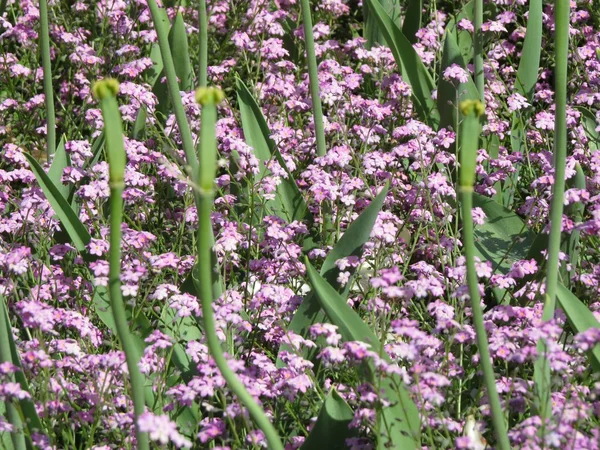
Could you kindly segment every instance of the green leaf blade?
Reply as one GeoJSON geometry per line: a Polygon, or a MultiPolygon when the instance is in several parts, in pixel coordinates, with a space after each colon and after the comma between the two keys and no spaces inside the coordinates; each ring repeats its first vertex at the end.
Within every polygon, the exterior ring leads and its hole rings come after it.
{"type": "Polygon", "coordinates": [[[65,229],[77,250],[83,252],[91,239],[90,235],[56,185],[51,180],[33,156],[27,153],[24,153],[37,180],[48,201],[65,229]]]}

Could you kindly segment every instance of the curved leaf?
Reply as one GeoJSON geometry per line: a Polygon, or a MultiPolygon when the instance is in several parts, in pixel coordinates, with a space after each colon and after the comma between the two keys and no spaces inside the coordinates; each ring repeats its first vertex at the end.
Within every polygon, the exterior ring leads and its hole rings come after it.
{"type": "Polygon", "coordinates": [[[408,3],[402,27],[402,32],[410,42],[414,44],[417,41],[416,34],[422,27],[423,5],[423,0],[408,0],[408,3]]]}
{"type": "Polygon", "coordinates": [[[588,143],[590,150],[596,150],[600,148],[600,136],[596,129],[598,126],[595,115],[588,109],[580,106],[575,108],[582,114],[580,121],[583,127],[589,142],[588,143]]]}
{"type": "Polygon", "coordinates": [[[257,180],[260,180],[269,173],[264,164],[275,158],[281,167],[288,172],[288,176],[277,188],[275,199],[266,203],[272,211],[272,213],[285,220],[291,222],[295,220],[301,221],[307,218],[309,212],[303,197],[294,179],[289,172],[286,165],[270,135],[268,125],[256,101],[243,81],[238,78],[236,81],[238,101],[246,143],[253,148],[256,156],[259,160],[260,173],[257,180]]]}
{"type": "MultiPolygon", "coordinates": [[[[326,257],[320,272],[330,285],[339,290],[339,284],[336,280],[340,272],[335,263],[341,259],[350,256],[361,256],[364,244],[369,240],[371,232],[389,190],[389,183],[382,190],[356,220],[350,224],[340,239],[326,257]]],[[[303,337],[308,337],[309,329],[314,324],[326,321],[326,317],[314,293],[314,291],[306,295],[296,311],[288,327],[289,330],[303,337]]],[[[280,368],[283,364],[279,356],[282,351],[291,351],[290,347],[284,344],[280,348],[277,364],[280,368]]],[[[348,296],[351,283],[347,283],[346,287],[341,294],[344,299],[348,296]]],[[[304,356],[309,358],[309,352],[304,356]]]]}
{"type": "Polygon", "coordinates": [[[522,95],[531,100],[538,77],[542,40],[542,0],[530,0],[529,5],[529,14],[527,20],[527,28],[517,74],[515,85],[515,89],[522,95]]]}
{"type": "MultiPolygon", "coordinates": [[[[419,412],[402,381],[397,375],[379,379],[375,368],[371,362],[369,367],[369,381],[373,383],[380,382],[379,386],[391,402],[390,406],[383,409],[383,419],[387,425],[381,429],[389,430],[388,438],[390,442],[385,442],[384,436],[379,436],[378,449],[386,449],[391,442],[394,448],[415,449],[419,447],[419,439],[420,425],[419,412]]],[[[372,350],[377,352],[381,351],[381,344],[375,334],[352,308],[348,305],[346,301],[312,266],[306,257],[305,262],[308,276],[316,297],[332,323],[337,326],[340,333],[345,341],[361,341],[371,345],[372,350]]],[[[388,357],[384,354],[384,358],[389,361],[388,357]]]]}
{"type": "Polygon", "coordinates": [[[357,434],[348,427],[354,416],[353,410],[337,392],[333,387],[326,398],[324,402],[314,427],[301,447],[302,450],[319,450],[323,449],[334,450],[343,450],[347,448],[344,440],[357,434]]]}
{"type": "Polygon", "coordinates": [[[457,86],[450,82],[445,80],[442,74],[444,70],[453,64],[456,64],[466,70],[466,66],[457,43],[455,34],[447,30],[445,37],[438,85],[437,106],[440,116],[439,128],[443,128],[452,127],[454,131],[458,130],[458,126],[457,107],[460,102],[466,99],[479,99],[479,94],[470,74],[466,83],[461,83],[457,86]]]}
{"type": "Polygon", "coordinates": [[[183,17],[181,13],[177,13],[171,28],[169,35],[169,41],[176,73],[179,80],[179,86],[182,91],[191,91],[194,87],[194,76],[190,60],[188,41],[187,34],[183,17]]]}
{"type": "Polygon", "coordinates": [[[432,96],[434,84],[431,76],[409,40],[404,35],[401,30],[377,0],[363,0],[369,9],[369,13],[374,17],[381,30],[401,72],[403,80],[411,86],[415,108],[421,120],[429,124],[432,128],[437,129],[439,124],[439,114],[432,96]]]}
{"type": "MultiPolygon", "coordinates": [[[[561,308],[562,308],[575,332],[580,333],[592,328],[600,328],[600,324],[588,307],[569,290],[563,285],[560,282],[557,287],[557,299],[561,308]]],[[[598,344],[588,352],[588,356],[592,365],[594,372],[600,372],[600,344],[598,344]]]]}
{"type": "Polygon", "coordinates": [[[50,179],[39,164],[34,157],[27,153],[23,153],[30,165],[31,169],[47,199],[61,223],[67,232],[73,244],[80,252],[84,251],[86,246],[92,238],[56,185],[50,179]]]}
{"type": "Polygon", "coordinates": [[[57,147],[52,160],[51,166],[48,172],[48,177],[54,184],[65,199],[69,199],[71,191],[71,187],[62,183],[62,177],[64,169],[71,164],[69,155],[66,153],[65,146],[66,141],[64,135],[63,135],[57,147]]]}
{"type": "Polygon", "coordinates": [[[484,260],[492,262],[494,270],[498,270],[502,273],[507,273],[515,261],[525,259],[536,237],[535,233],[531,232],[519,216],[493,200],[478,194],[473,194],[474,207],[480,207],[487,216],[483,225],[476,226],[474,231],[475,237],[475,245],[480,257],[484,260]]]}
{"type": "MultiPolygon", "coordinates": [[[[385,45],[385,37],[381,31],[377,22],[373,15],[369,10],[366,4],[363,1],[363,13],[364,19],[363,36],[366,40],[366,48],[370,49],[373,45],[378,44],[385,45]]],[[[401,12],[400,3],[396,0],[374,0],[379,3],[397,25],[400,29],[401,19],[401,12]]]]}
{"type": "MultiPolygon", "coordinates": [[[[4,296],[0,296],[0,320],[3,320],[5,323],[3,328],[8,331],[7,336],[3,336],[3,340],[2,345],[7,345],[10,356],[10,362],[20,369],[14,373],[15,380],[20,386],[23,391],[30,393],[29,386],[22,368],[20,356],[13,337],[12,328],[8,314],[8,310],[4,296]]],[[[31,432],[36,430],[42,432],[44,429],[39,417],[34,403],[31,398],[22,398],[18,402],[21,412],[23,423],[30,431],[29,435],[31,436],[31,432]]]]}

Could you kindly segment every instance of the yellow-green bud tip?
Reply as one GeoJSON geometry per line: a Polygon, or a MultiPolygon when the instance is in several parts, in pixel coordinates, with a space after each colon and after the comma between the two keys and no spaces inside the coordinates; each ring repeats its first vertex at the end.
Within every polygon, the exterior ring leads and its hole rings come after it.
{"type": "Polygon", "coordinates": [[[485,108],[482,102],[478,100],[465,100],[460,103],[460,109],[462,114],[466,116],[473,113],[478,117],[485,113],[485,108]]]}
{"type": "Polygon", "coordinates": [[[95,97],[101,100],[108,96],[115,96],[118,94],[120,86],[118,81],[116,79],[109,78],[101,80],[95,82],[92,87],[92,91],[95,97]]]}
{"type": "Polygon", "coordinates": [[[222,90],[218,88],[214,87],[199,87],[195,92],[195,101],[201,105],[210,105],[208,104],[216,105],[220,103],[224,98],[224,94],[222,90]]]}

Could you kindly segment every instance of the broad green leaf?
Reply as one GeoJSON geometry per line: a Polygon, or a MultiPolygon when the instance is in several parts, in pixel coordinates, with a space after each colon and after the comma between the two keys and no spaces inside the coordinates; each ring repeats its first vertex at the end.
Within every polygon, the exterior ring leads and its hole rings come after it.
{"type": "MultiPolygon", "coordinates": [[[[418,410],[402,381],[398,376],[379,378],[373,364],[369,364],[369,381],[374,383],[381,382],[380,386],[391,403],[389,407],[383,409],[383,419],[386,423],[382,430],[390,429],[386,439],[380,435],[378,449],[387,449],[388,438],[395,448],[410,449],[415,449],[419,447],[420,420],[418,410]]],[[[337,326],[343,340],[348,341],[361,341],[371,345],[372,350],[377,352],[381,351],[381,345],[376,335],[340,295],[312,266],[306,257],[306,264],[308,276],[313,289],[320,304],[333,324],[337,326]]],[[[384,353],[384,358],[389,361],[388,357],[384,353]]]]}
{"type": "MultiPolygon", "coordinates": [[[[570,263],[574,269],[578,266],[579,258],[579,248],[580,230],[572,230],[564,239],[562,247],[562,251],[568,255],[570,263]]],[[[575,224],[580,224],[583,220],[585,205],[581,202],[575,202],[565,207],[565,214],[573,220],[575,224]]],[[[567,184],[568,188],[582,189],[586,189],[586,179],[580,164],[576,163],[575,167],[576,173],[571,179],[567,180],[567,184]]],[[[570,274],[563,263],[561,266],[561,274],[563,281],[569,288],[571,284],[570,274]]]]}
{"type": "Polygon", "coordinates": [[[440,73],[438,80],[438,90],[437,107],[440,114],[440,119],[439,128],[445,128],[452,127],[453,130],[458,130],[458,125],[457,108],[461,101],[468,99],[479,99],[479,94],[470,74],[466,83],[461,83],[456,86],[451,82],[444,80],[443,74],[444,70],[453,64],[455,64],[466,70],[466,66],[457,44],[455,35],[451,32],[447,31],[445,36],[440,73]]]}
{"type": "Polygon", "coordinates": [[[63,135],[57,147],[52,160],[51,166],[48,172],[48,177],[57,188],[65,199],[69,199],[71,190],[71,187],[63,184],[61,180],[64,169],[71,164],[69,155],[66,153],[65,146],[66,140],[64,135],[63,135]]]}
{"type": "Polygon", "coordinates": [[[408,40],[413,44],[417,42],[416,34],[422,27],[423,5],[423,0],[408,0],[408,3],[402,27],[402,31],[408,40]]]}
{"type": "Polygon", "coordinates": [[[596,150],[600,148],[600,136],[596,129],[598,126],[595,115],[588,109],[580,106],[575,108],[581,113],[580,121],[583,127],[589,142],[588,143],[590,150],[596,150]]]}
{"type": "Polygon", "coordinates": [[[24,153],[37,180],[48,201],[71,239],[74,245],[80,252],[84,252],[86,245],[92,240],[90,235],[58,188],[50,179],[36,160],[29,153],[24,153]]]}
{"type": "MultiPolygon", "coordinates": [[[[3,329],[7,331],[6,336],[2,336],[2,341],[0,343],[3,347],[2,353],[3,357],[19,368],[14,374],[15,380],[20,386],[23,391],[30,393],[29,385],[22,368],[20,356],[13,337],[12,328],[8,314],[6,302],[4,297],[0,295],[0,320],[4,320],[4,325],[3,329]]],[[[44,428],[41,422],[34,404],[31,398],[19,399],[18,403],[23,424],[29,431],[29,436],[34,431],[44,432],[44,428]]]]}
{"type": "MultiPolygon", "coordinates": [[[[330,285],[339,290],[339,284],[337,280],[339,270],[336,265],[336,261],[351,256],[362,256],[363,247],[370,237],[371,232],[389,190],[388,183],[356,220],[350,224],[340,239],[326,257],[320,272],[330,285]]],[[[314,293],[310,292],[306,295],[296,311],[288,327],[289,330],[305,338],[308,337],[310,327],[316,323],[323,323],[326,318],[314,293]]],[[[349,282],[341,294],[344,299],[348,296],[350,284],[349,282]]],[[[281,346],[280,351],[291,351],[290,347],[285,344],[281,346]]],[[[280,367],[284,365],[279,356],[276,364],[280,367]]]]}
{"type": "Polygon", "coordinates": [[[404,35],[398,26],[377,0],[363,0],[369,9],[369,13],[374,17],[390,49],[401,72],[403,80],[411,86],[415,108],[421,120],[429,124],[432,128],[437,129],[439,124],[439,114],[432,96],[432,92],[435,87],[430,74],[410,42],[404,35]]]}
{"type": "Polygon", "coordinates": [[[301,447],[301,450],[319,450],[323,449],[334,450],[343,450],[347,448],[345,440],[355,435],[357,431],[347,428],[354,416],[353,410],[334,388],[332,388],[326,398],[324,402],[314,427],[301,447]]]}
{"type": "Polygon", "coordinates": [[[515,261],[525,259],[536,237],[535,233],[529,231],[525,224],[519,216],[493,200],[478,194],[473,194],[474,207],[480,207],[487,216],[483,225],[477,225],[474,231],[476,249],[482,259],[491,262],[494,268],[505,274],[509,271],[515,261]]]}
{"type": "Polygon", "coordinates": [[[282,180],[281,184],[277,187],[276,198],[266,204],[271,209],[272,213],[285,220],[291,222],[295,220],[301,221],[307,218],[309,212],[303,197],[294,179],[287,169],[286,165],[270,135],[268,125],[256,101],[242,80],[236,79],[239,106],[246,143],[254,149],[255,154],[259,161],[260,173],[257,181],[267,175],[266,163],[273,159],[277,160],[281,167],[288,172],[288,177],[282,180]]]}
{"type": "Polygon", "coordinates": [[[527,20],[527,29],[516,78],[515,87],[518,93],[529,99],[532,98],[538,76],[542,41],[542,10],[543,4],[542,0],[530,0],[529,5],[529,14],[527,20]]]}
{"type": "MultiPolygon", "coordinates": [[[[2,448],[8,450],[14,450],[13,441],[12,443],[11,433],[6,432],[2,432],[0,435],[0,445],[2,445],[2,448]]],[[[6,403],[0,400],[0,416],[4,417],[6,421],[8,421],[7,416],[6,403]]]]}
{"type": "Polygon", "coordinates": [[[190,60],[187,34],[183,17],[181,13],[177,13],[169,34],[169,42],[171,50],[176,73],[179,80],[179,86],[182,91],[191,91],[194,87],[194,76],[190,60]]]}
{"type": "MultiPolygon", "coordinates": [[[[560,282],[557,287],[557,299],[560,306],[565,313],[572,327],[574,332],[580,333],[592,328],[600,328],[600,324],[594,315],[585,304],[560,282]]],[[[588,356],[592,365],[594,372],[600,372],[600,344],[598,344],[588,352],[588,356]]]]}
{"type": "MultiPolygon", "coordinates": [[[[379,26],[376,19],[370,11],[365,3],[363,1],[363,10],[364,22],[363,37],[367,40],[366,44],[366,48],[370,49],[373,45],[378,44],[385,45],[385,37],[379,28],[379,26]]],[[[400,28],[402,21],[400,3],[398,0],[375,0],[381,5],[384,10],[388,13],[394,22],[400,28]]]]}
{"type": "MultiPolygon", "coordinates": [[[[511,143],[511,152],[525,154],[527,150],[526,147],[526,132],[523,124],[526,118],[519,115],[516,111],[512,116],[511,133],[510,137],[511,143]]],[[[502,203],[505,207],[510,209],[514,202],[515,196],[518,186],[518,182],[520,171],[520,165],[517,165],[514,173],[508,174],[507,178],[504,182],[502,193],[502,203]]]]}
{"type": "MultiPolygon", "coordinates": [[[[463,6],[456,16],[450,18],[445,29],[456,34],[458,46],[466,64],[468,64],[472,61],[474,52],[472,33],[466,30],[458,30],[456,25],[460,20],[465,19],[469,20],[472,24],[474,21],[474,1],[472,0],[463,6]]],[[[484,5],[484,21],[486,17],[495,17],[496,13],[496,5],[492,2],[486,2],[484,5]]],[[[491,37],[491,34],[485,34],[483,38],[484,48],[486,43],[490,41],[491,37]]]]}
{"type": "Polygon", "coordinates": [[[137,140],[141,140],[145,134],[146,128],[147,111],[145,105],[142,105],[139,109],[136,118],[131,135],[133,139],[137,140]]]}
{"type": "MultiPolygon", "coordinates": [[[[161,322],[165,332],[179,341],[188,342],[194,340],[200,341],[203,335],[196,320],[190,316],[181,318],[176,315],[176,311],[172,308],[168,306],[163,309],[161,317],[161,322]]],[[[190,356],[185,351],[183,345],[178,344],[174,346],[173,359],[177,367],[184,372],[189,372],[191,367],[193,367],[193,363],[190,356]]]]}

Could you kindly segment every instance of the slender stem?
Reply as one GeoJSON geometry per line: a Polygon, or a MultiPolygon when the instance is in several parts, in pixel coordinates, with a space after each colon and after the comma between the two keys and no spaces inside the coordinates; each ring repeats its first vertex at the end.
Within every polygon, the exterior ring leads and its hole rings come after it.
{"type": "Polygon", "coordinates": [[[110,210],[109,263],[109,299],[117,333],[125,354],[130,380],[134,408],[137,448],[143,450],[149,450],[148,434],[141,432],[139,425],[139,418],[145,411],[145,380],[138,367],[139,359],[134,341],[130,331],[122,296],[120,276],[121,272],[121,247],[122,233],[121,229],[123,210],[124,175],[126,162],[126,156],[124,147],[122,125],[116,97],[119,87],[115,80],[103,80],[94,85],[93,91],[100,101],[105,127],[107,157],[109,165],[110,210]]]}
{"type": "Polygon", "coordinates": [[[198,169],[198,162],[188,121],[186,116],[181,97],[175,69],[168,39],[168,22],[163,21],[156,0],[148,0],[148,4],[156,31],[164,69],[167,81],[168,90],[171,102],[179,129],[186,158],[191,174],[196,173],[198,169]]]}
{"type": "Polygon", "coordinates": [[[464,118],[461,125],[459,190],[463,223],[463,239],[466,261],[467,277],[473,320],[480,357],[480,361],[491,411],[492,421],[497,441],[497,448],[504,450],[511,449],[507,433],[507,429],[496,386],[494,371],[489,349],[487,335],[485,328],[477,275],[474,261],[476,253],[474,241],[474,230],[472,213],[473,203],[473,188],[475,180],[476,160],[481,126],[479,118],[484,112],[483,103],[477,100],[468,100],[461,103],[460,108],[464,118]]]}
{"type": "MultiPolygon", "coordinates": [[[[12,401],[5,401],[6,414],[8,421],[13,427],[13,431],[11,434],[12,443],[15,450],[25,450],[26,446],[23,428],[23,424],[18,410],[12,401]]],[[[4,319],[9,317],[4,297],[0,296],[0,362],[8,362],[12,363],[12,355],[10,347],[10,339],[9,334],[11,331],[8,326],[8,320],[4,319]]]]}
{"type": "Polygon", "coordinates": [[[206,0],[199,0],[199,7],[199,57],[200,61],[199,66],[199,73],[198,78],[200,87],[206,87],[207,83],[207,72],[208,50],[208,26],[207,15],[206,0]]]}
{"type": "Polygon", "coordinates": [[[473,236],[473,221],[472,214],[473,200],[472,189],[460,187],[462,208],[464,242],[467,270],[467,280],[469,288],[474,326],[476,333],[477,343],[480,355],[480,363],[483,370],[484,380],[491,410],[492,421],[494,428],[499,449],[504,450],[511,449],[507,434],[506,425],[496,386],[495,377],[488,344],[487,334],[485,328],[474,258],[476,254],[473,236]]]}
{"type": "Polygon", "coordinates": [[[47,0],[39,0],[40,26],[40,48],[42,59],[44,85],[44,89],[46,112],[47,144],[47,151],[48,157],[52,156],[55,152],[56,144],[56,127],[53,92],[50,48],[48,14],[48,5],[47,0]]]}
{"type": "Polygon", "coordinates": [[[317,63],[316,59],[312,20],[309,0],[301,0],[301,4],[303,19],[303,24],[305,40],[308,70],[309,76],[309,82],[313,113],[317,150],[317,156],[324,156],[326,153],[326,145],[319,85],[317,63]]]}
{"type": "Polygon", "coordinates": [[[547,267],[546,290],[547,296],[543,314],[543,320],[550,320],[554,315],[559,268],[559,257],[565,185],[565,171],[567,151],[566,109],[567,91],[567,79],[569,32],[569,21],[570,7],[569,0],[555,0],[555,69],[554,73],[555,81],[555,126],[554,159],[555,172],[550,215],[551,225],[549,239],[548,262],[547,267]]]}
{"type": "Polygon", "coordinates": [[[473,41],[474,47],[474,60],[475,84],[479,93],[479,99],[482,103],[485,101],[484,92],[484,80],[483,57],[483,46],[481,29],[483,21],[483,0],[475,0],[474,5],[474,37],[473,41]]]}
{"type": "Polygon", "coordinates": [[[283,450],[283,446],[277,432],[262,409],[246,389],[235,373],[229,366],[217,334],[213,309],[212,270],[213,266],[212,259],[213,236],[211,214],[214,197],[214,181],[216,170],[216,146],[215,129],[217,114],[216,104],[222,99],[222,92],[212,88],[199,88],[195,99],[202,105],[201,151],[200,156],[201,168],[195,175],[198,222],[197,251],[198,263],[197,273],[198,278],[194,280],[201,300],[204,329],[208,349],[224,379],[242,404],[247,408],[252,418],[264,433],[270,449],[275,450],[283,450]]]}

